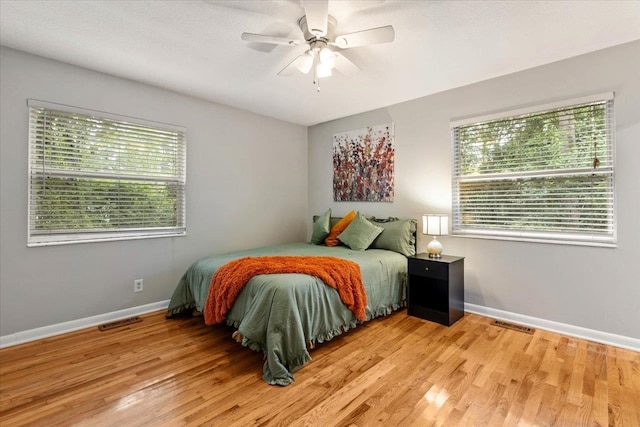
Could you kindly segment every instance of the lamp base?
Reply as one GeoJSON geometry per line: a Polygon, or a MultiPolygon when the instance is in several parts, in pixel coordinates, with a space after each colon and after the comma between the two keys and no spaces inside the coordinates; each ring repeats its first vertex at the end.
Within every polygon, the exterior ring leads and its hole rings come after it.
{"type": "Polygon", "coordinates": [[[443,248],[442,244],[437,240],[436,236],[434,236],[432,241],[428,244],[427,249],[427,251],[429,258],[439,258],[443,257],[441,255],[443,248]]]}

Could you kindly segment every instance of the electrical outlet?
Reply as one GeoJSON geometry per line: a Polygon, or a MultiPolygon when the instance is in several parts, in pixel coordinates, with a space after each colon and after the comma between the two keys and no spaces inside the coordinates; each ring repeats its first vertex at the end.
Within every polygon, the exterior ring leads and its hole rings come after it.
{"type": "Polygon", "coordinates": [[[143,290],[143,279],[138,279],[134,280],[134,292],[142,292],[143,290]]]}

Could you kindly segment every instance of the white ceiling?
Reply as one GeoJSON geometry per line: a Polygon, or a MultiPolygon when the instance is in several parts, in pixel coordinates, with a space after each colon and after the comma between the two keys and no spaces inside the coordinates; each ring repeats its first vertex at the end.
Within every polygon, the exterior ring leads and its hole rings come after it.
{"type": "Polygon", "coordinates": [[[0,0],[0,43],[5,46],[243,109],[302,125],[311,125],[412,99],[634,40],[640,39],[640,1],[508,1],[330,0],[328,12],[338,20],[337,35],[390,24],[395,28],[396,38],[393,43],[367,46],[342,51],[362,69],[353,77],[337,75],[321,80],[321,93],[315,91],[311,75],[277,76],[277,72],[304,51],[305,47],[273,46],[243,42],[240,37],[242,31],[297,38],[302,35],[297,24],[304,11],[299,0],[105,1],[16,1],[0,0]]]}

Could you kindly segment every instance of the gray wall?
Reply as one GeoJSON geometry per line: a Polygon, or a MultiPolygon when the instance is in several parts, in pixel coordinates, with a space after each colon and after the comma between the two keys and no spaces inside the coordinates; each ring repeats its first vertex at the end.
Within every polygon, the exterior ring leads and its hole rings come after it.
{"type": "Polygon", "coordinates": [[[302,240],[306,237],[307,209],[307,128],[133,82],[8,49],[2,48],[0,52],[0,208],[0,336],[168,299],[179,278],[191,262],[201,256],[255,246],[302,240]],[[79,244],[64,246],[27,248],[27,172],[28,124],[27,97],[180,125],[188,129],[187,162],[187,237],[79,244]],[[137,278],[144,278],[144,292],[134,294],[132,281],[137,278]]]}
{"type": "MultiPolygon", "coordinates": [[[[344,214],[353,209],[378,216],[420,217],[425,212],[451,213],[451,149],[449,121],[455,119],[615,90],[616,150],[616,173],[618,244],[616,249],[450,237],[441,238],[445,253],[465,256],[465,300],[469,303],[634,338],[640,338],[640,189],[640,41],[623,45],[369,112],[317,125],[309,129],[309,210],[311,215],[323,212],[330,206],[336,214],[344,214]],[[335,203],[332,199],[332,137],[333,133],[389,122],[395,123],[396,170],[395,203],[335,203]]],[[[428,242],[426,236],[420,236],[418,250],[424,251],[428,242]]]]}

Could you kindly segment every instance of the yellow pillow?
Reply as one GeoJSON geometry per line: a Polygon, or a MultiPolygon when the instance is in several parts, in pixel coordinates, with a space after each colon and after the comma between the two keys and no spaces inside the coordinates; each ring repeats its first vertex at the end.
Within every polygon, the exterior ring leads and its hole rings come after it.
{"type": "Polygon", "coordinates": [[[330,247],[337,246],[340,242],[337,237],[342,233],[356,216],[356,211],[352,211],[343,218],[331,228],[329,235],[325,239],[325,245],[330,247]]]}

